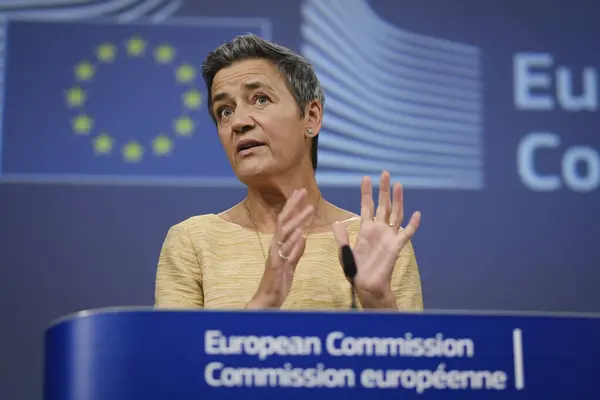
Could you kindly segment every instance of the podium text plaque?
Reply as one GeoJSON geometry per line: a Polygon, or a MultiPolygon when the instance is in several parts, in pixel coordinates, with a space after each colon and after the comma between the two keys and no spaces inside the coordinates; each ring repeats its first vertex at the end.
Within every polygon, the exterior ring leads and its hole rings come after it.
{"type": "Polygon", "coordinates": [[[594,315],[461,313],[457,312],[394,313],[374,312],[212,311],[133,309],[92,310],[60,319],[46,330],[44,400],[272,399],[454,398],[567,399],[600,398],[600,316],[594,315]]]}

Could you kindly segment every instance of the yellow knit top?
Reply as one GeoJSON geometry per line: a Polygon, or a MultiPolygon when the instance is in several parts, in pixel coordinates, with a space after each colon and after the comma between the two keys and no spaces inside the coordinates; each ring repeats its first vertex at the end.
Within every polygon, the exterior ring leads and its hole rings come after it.
{"type": "MultiPolygon", "coordinates": [[[[213,213],[189,218],[171,227],[168,231],[161,250],[157,268],[155,292],[155,306],[165,308],[243,309],[257,291],[265,266],[265,257],[260,247],[259,236],[266,256],[272,235],[256,232],[225,220],[213,213]]],[[[331,232],[317,232],[308,235],[304,253],[297,266],[290,292],[281,309],[316,310],[348,309],[350,305],[350,285],[344,275],[338,257],[338,246],[331,232]]],[[[412,244],[408,243],[400,252],[392,277],[392,289],[396,296],[399,310],[420,311],[423,307],[420,277],[412,244]]],[[[360,226],[360,218],[346,220],[351,244],[355,243],[360,226]]]]}

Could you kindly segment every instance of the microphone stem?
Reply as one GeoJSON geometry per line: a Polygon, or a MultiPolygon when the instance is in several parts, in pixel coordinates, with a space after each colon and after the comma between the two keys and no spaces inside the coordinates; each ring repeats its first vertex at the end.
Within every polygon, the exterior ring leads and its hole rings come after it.
{"type": "Polygon", "coordinates": [[[354,283],[354,279],[352,277],[351,282],[351,304],[350,309],[356,310],[357,309],[356,296],[356,292],[354,283]]]}

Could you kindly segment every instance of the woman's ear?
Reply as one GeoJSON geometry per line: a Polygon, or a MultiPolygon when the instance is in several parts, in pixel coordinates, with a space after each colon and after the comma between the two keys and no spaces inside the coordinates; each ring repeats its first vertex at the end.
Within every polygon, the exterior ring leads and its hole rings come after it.
{"type": "Polygon", "coordinates": [[[308,104],[305,111],[306,127],[307,131],[311,131],[314,137],[320,132],[322,125],[323,110],[321,102],[318,100],[314,100],[308,104]]]}

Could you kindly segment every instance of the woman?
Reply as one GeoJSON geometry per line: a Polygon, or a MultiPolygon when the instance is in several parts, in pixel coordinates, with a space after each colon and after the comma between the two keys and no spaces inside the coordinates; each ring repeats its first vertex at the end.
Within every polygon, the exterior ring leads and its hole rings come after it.
{"type": "Polygon", "coordinates": [[[422,295],[418,268],[410,240],[420,225],[420,213],[414,213],[405,229],[400,227],[403,218],[402,187],[398,183],[391,189],[389,173],[382,172],[377,209],[372,198],[372,183],[365,177],[361,185],[361,216],[339,208],[322,198],[316,179],[318,135],[322,124],[324,97],[323,91],[311,65],[294,52],[253,35],[244,35],[224,44],[208,55],[202,68],[208,92],[209,112],[215,122],[222,145],[236,175],[248,188],[247,197],[237,205],[220,213],[192,217],[171,227],[164,241],[157,269],[155,303],[157,307],[221,308],[346,309],[350,304],[350,284],[345,277],[339,260],[340,248],[351,243],[358,271],[354,281],[359,307],[375,309],[422,310],[422,295]]]}

